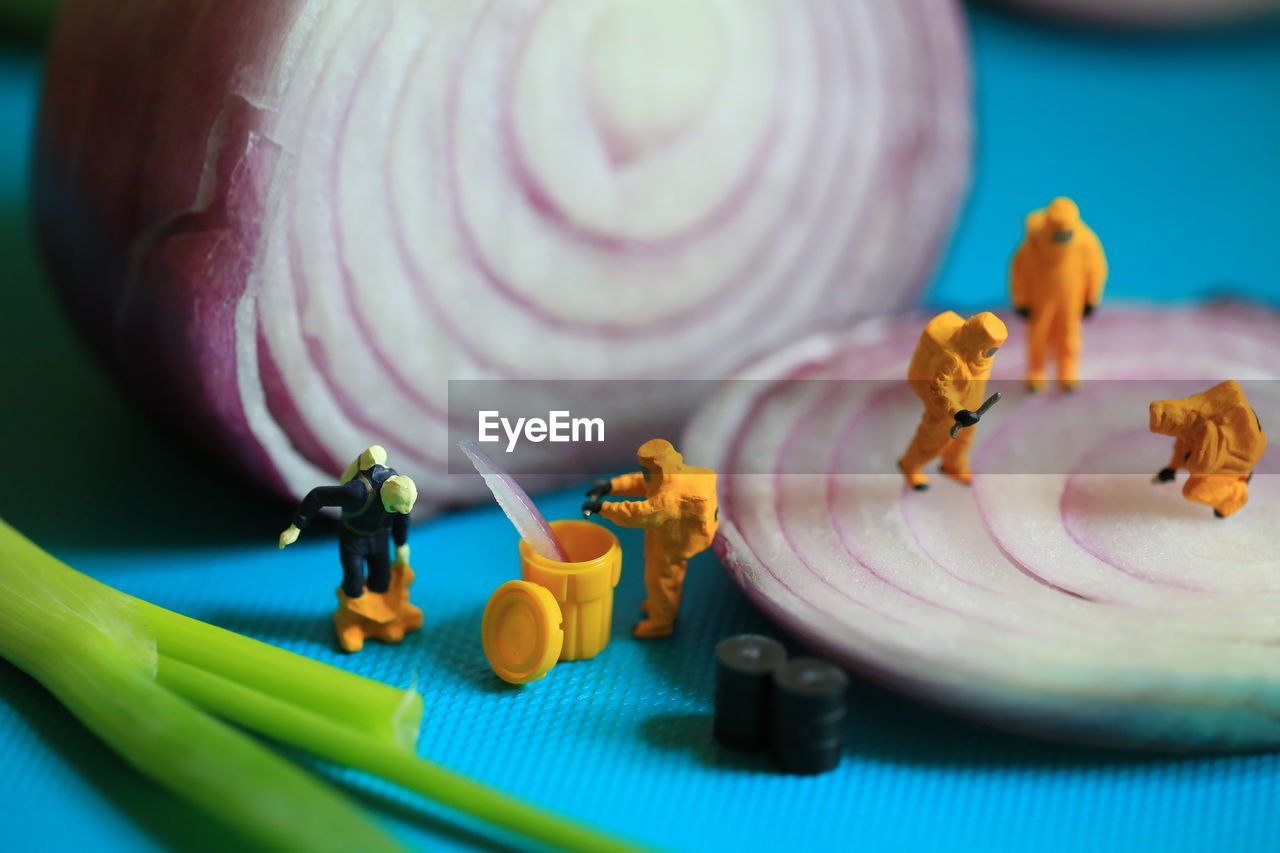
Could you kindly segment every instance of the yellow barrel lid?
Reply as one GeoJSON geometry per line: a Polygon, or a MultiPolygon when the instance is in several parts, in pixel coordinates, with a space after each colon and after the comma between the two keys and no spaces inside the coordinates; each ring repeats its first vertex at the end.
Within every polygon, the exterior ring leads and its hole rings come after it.
{"type": "Polygon", "coordinates": [[[541,679],[559,659],[564,639],[561,610],[553,594],[542,586],[522,580],[513,580],[503,584],[490,597],[483,616],[482,633],[484,652],[494,672],[508,683],[523,684],[541,679]]]}

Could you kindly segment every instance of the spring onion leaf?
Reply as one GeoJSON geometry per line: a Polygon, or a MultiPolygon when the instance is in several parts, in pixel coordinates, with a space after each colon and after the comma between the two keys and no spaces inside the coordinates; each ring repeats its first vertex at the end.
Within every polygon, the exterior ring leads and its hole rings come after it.
{"type": "Polygon", "coordinates": [[[227,723],[274,739],[330,761],[379,775],[444,805],[531,840],[564,850],[615,853],[640,849],[558,817],[416,757],[414,750],[422,709],[421,697],[180,615],[119,592],[58,562],[0,519],[0,654],[41,682],[85,724],[138,769],[268,849],[305,853],[401,851],[401,847],[344,797],[227,723]]]}
{"type": "Polygon", "coordinates": [[[43,684],[82,722],[137,769],[268,850],[305,852],[398,851],[403,848],[374,824],[346,798],[247,735],[218,720],[154,681],[158,653],[137,600],[65,567],[0,520],[0,654],[43,684]]]}

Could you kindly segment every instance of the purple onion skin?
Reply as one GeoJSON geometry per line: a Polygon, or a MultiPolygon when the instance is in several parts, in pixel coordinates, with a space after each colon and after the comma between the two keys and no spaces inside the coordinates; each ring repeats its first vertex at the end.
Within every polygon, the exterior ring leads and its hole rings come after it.
{"type": "MultiPolygon", "coordinates": [[[[256,437],[242,408],[235,353],[237,304],[245,292],[263,233],[266,191],[282,153],[255,129],[262,124],[255,97],[239,94],[266,78],[294,19],[308,0],[67,0],[49,46],[34,156],[33,205],[39,241],[51,278],[76,327],[134,398],[172,431],[193,441],[282,498],[295,497],[272,457],[256,437]]],[[[260,346],[259,376],[272,417],[283,428],[293,449],[313,464],[336,474],[347,460],[333,458],[298,411],[265,346],[260,346]]],[[[960,12],[950,0],[921,1],[921,13],[962,52],[960,12]]],[[[938,73],[948,96],[967,97],[966,84],[955,80],[964,58],[949,46],[938,73]]],[[[920,285],[941,244],[909,259],[920,285]]],[[[947,228],[926,234],[930,244],[944,241],[947,228]]],[[[830,328],[847,318],[827,317],[821,323],[830,328]]],[[[743,349],[742,359],[759,354],[743,349]]]]}
{"type": "Polygon", "coordinates": [[[291,4],[277,0],[226,0],[174,3],[163,0],[130,0],[118,3],[68,0],[49,46],[33,164],[34,215],[47,269],[75,325],[135,397],[170,426],[198,440],[283,495],[275,467],[250,432],[240,405],[232,358],[234,310],[256,248],[262,214],[261,189],[275,153],[252,133],[254,108],[229,94],[231,76],[237,68],[264,73],[291,4]],[[202,204],[199,186],[207,158],[214,164],[212,197],[202,204]]]}

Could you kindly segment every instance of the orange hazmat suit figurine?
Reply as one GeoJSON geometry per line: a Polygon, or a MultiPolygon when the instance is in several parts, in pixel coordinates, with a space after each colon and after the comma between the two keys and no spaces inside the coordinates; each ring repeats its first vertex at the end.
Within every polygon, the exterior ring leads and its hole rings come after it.
{"type": "Polygon", "coordinates": [[[647,617],[633,628],[633,635],[639,638],[664,637],[672,632],[679,609],[688,560],[711,545],[718,527],[718,504],[716,492],[716,473],[708,469],[685,465],[681,454],[665,439],[651,439],[638,448],[637,457],[642,470],[597,483],[587,494],[587,501],[581,506],[584,517],[598,514],[622,526],[645,529],[644,546],[646,599],[641,606],[647,617]],[[602,502],[603,496],[610,495],[642,498],[639,502],[602,502]]]}
{"type": "Polygon", "coordinates": [[[1229,379],[1202,393],[1185,398],[1152,402],[1150,406],[1150,430],[1154,433],[1174,437],[1176,441],[1170,463],[1156,475],[1152,482],[1162,483],[1174,481],[1177,469],[1187,469],[1191,474],[1184,486],[1183,495],[1187,500],[1212,507],[1217,517],[1224,518],[1240,510],[1248,500],[1248,485],[1254,468],[1265,450],[1266,438],[1259,420],[1238,383],[1229,379]]]}
{"type": "Polygon", "coordinates": [[[983,399],[995,352],[1005,342],[1008,333],[1005,325],[994,313],[984,312],[965,319],[949,311],[932,318],[924,329],[908,370],[908,382],[924,404],[925,410],[913,440],[898,464],[909,485],[918,491],[928,488],[928,478],[922,471],[923,466],[941,454],[942,473],[966,484],[970,482],[969,452],[973,438],[973,427],[999,395],[984,403],[983,399]]]}
{"type": "Polygon", "coordinates": [[[1095,233],[1081,220],[1079,208],[1072,200],[1059,196],[1045,209],[1034,211],[1026,217],[1026,233],[1013,258],[1011,269],[1011,299],[1016,312],[1028,321],[1028,364],[1026,378],[1028,389],[1034,392],[1043,389],[1047,382],[1047,363],[1050,358],[1056,359],[1060,387],[1069,391],[1078,385],[1082,319],[1089,316],[1101,300],[1107,276],[1107,264],[1101,243],[1095,233]]]}

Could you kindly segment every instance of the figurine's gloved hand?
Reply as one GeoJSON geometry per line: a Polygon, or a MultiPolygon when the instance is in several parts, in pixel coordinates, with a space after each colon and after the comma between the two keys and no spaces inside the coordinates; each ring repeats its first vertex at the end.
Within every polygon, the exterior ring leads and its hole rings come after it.
{"type": "Polygon", "coordinates": [[[585,493],[589,501],[598,501],[611,492],[611,481],[604,479],[596,481],[590,489],[585,493]]]}
{"type": "Polygon", "coordinates": [[[289,545],[294,543],[298,538],[301,530],[296,526],[291,524],[288,528],[281,533],[278,540],[279,548],[282,549],[289,545]]]}
{"type": "Polygon", "coordinates": [[[1015,306],[1014,310],[1018,316],[1025,320],[1030,318],[1031,311],[1029,307],[1025,306],[1015,306]]]}
{"type": "Polygon", "coordinates": [[[1174,469],[1166,467],[1160,470],[1152,479],[1152,483],[1165,483],[1173,481],[1177,475],[1174,469]]]}
{"type": "Polygon", "coordinates": [[[1096,306],[1095,304],[1085,304],[1083,310],[1083,318],[1089,318],[1094,313],[1096,306]]]}
{"type": "Polygon", "coordinates": [[[957,424],[961,427],[969,427],[978,423],[980,418],[975,412],[962,409],[956,413],[954,417],[957,424]]]}
{"type": "Polygon", "coordinates": [[[586,493],[587,500],[582,505],[581,509],[583,518],[588,518],[602,510],[602,498],[611,493],[611,484],[609,480],[602,479],[596,481],[586,493]]]}
{"type": "Polygon", "coordinates": [[[410,546],[407,544],[395,546],[395,563],[399,565],[409,565],[410,550],[410,546]]]}

